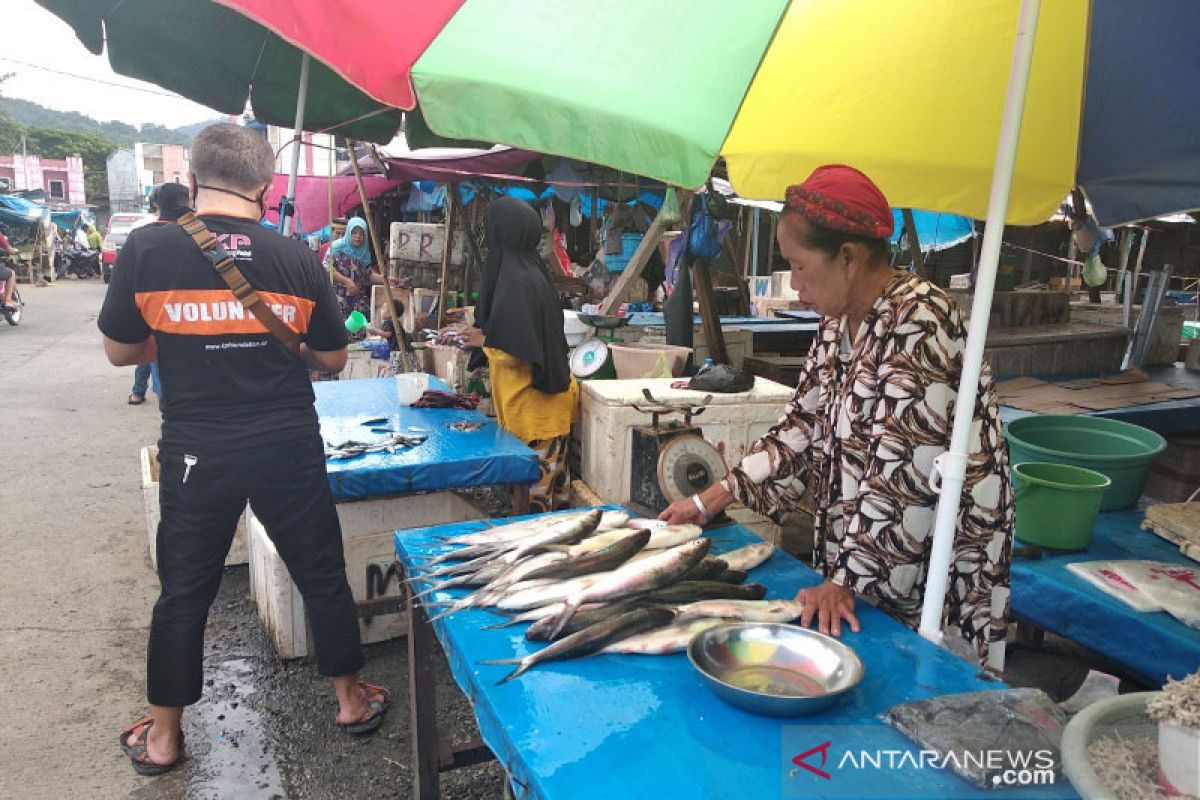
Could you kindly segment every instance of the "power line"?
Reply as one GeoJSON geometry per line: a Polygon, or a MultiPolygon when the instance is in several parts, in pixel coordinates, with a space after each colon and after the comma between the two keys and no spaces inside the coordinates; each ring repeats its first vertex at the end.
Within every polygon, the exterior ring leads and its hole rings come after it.
{"type": "Polygon", "coordinates": [[[64,71],[40,65],[33,64],[6,57],[0,55],[0,61],[8,62],[22,66],[64,76],[123,89],[177,99],[186,99],[179,95],[171,92],[129,85],[64,71]]]}

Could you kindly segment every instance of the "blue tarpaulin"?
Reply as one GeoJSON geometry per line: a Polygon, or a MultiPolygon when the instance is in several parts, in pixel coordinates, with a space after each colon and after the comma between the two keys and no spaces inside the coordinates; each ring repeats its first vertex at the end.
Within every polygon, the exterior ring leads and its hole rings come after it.
{"type": "MultiPolygon", "coordinates": [[[[865,663],[865,679],[841,704],[817,715],[796,719],[767,718],[742,711],[721,701],[703,682],[684,654],[660,656],[603,655],[539,665],[511,683],[495,685],[513,667],[481,665],[479,661],[523,656],[543,646],[524,641],[523,626],[483,631],[499,619],[484,610],[466,610],[434,623],[435,632],[447,654],[453,676],[472,703],[482,737],[509,772],[520,797],[577,800],[620,798],[936,797],[973,798],[999,795],[977,790],[949,772],[937,770],[857,770],[837,767],[844,751],[875,748],[916,753],[921,748],[876,718],[892,705],[944,694],[1005,688],[881,612],[859,604],[862,633],[844,635],[865,663]],[[810,746],[832,741],[826,769],[833,773],[829,782],[790,761],[810,746]]],[[[790,598],[800,588],[821,582],[817,573],[778,550],[768,561],[751,572],[750,580],[767,585],[769,598],[790,598]]],[[[397,555],[407,568],[417,560],[448,549],[438,538],[483,529],[483,521],[396,532],[397,555]]],[[[761,540],[742,526],[731,525],[706,532],[717,554],[761,540]]],[[[1003,798],[1075,797],[1064,780],[1059,786],[1003,790],[1003,798]]],[[[465,591],[433,592],[435,601],[464,595],[465,591]]],[[[427,588],[419,579],[413,588],[427,588]]]]}
{"type": "MultiPolygon", "coordinates": [[[[394,494],[437,491],[485,485],[534,483],[539,476],[539,462],[536,453],[481,412],[450,409],[423,409],[400,406],[395,381],[391,378],[315,382],[316,406],[324,439],[328,442],[385,440],[387,434],[373,434],[362,422],[386,416],[387,425],[401,432],[413,427],[429,434],[424,444],[392,453],[370,453],[352,459],[327,461],[327,470],[335,501],[354,500],[394,494]],[[448,426],[458,420],[482,423],[483,427],[475,431],[455,431],[448,426]]],[[[449,387],[432,377],[430,388],[447,391],[449,387]]]]}
{"type": "MultiPolygon", "coordinates": [[[[975,235],[974,222],[969,218],[952,214],[912,210],[918,238],[922,252],[940,251],[957,245],[968,240],[975,235]]],[[[897,244],[905,225],[902,209],[892,209],[894,223],[893,244],[897,244]]]]}
{"type": "Polygon", "coordinates": [[[1139,528],[1143,515],[1133,511],[1100,513],[1092,541],[1086,552],[1048,554],[1039,560],[1013,559],[1010,606],[1015,617],[1070,639],[1128,669],[1133,674],[1157,688],[1170,676],[1179,679],[1200,668],[1200,630],[1188,627],[1165,612],[1140,612],[1065,569],[1068,563],[1105,560],[1151,560],[1195,566],[1175,545],[1139,528]]]}

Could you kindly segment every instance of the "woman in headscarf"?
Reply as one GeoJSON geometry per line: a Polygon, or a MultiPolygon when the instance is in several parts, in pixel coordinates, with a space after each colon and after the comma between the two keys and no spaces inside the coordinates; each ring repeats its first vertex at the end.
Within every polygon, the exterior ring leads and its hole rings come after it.
{"type": "Polygon", "coordinates": [[[489,364],[493,399],[499,424],[538,452],[542,462],[542,477],[531,490],[530,507],[535,513],[565,506],[569,479],[566,460],[571,427],[578,405],[578,387],[570,372],[562,309],[547,266],[537,250],[543,231],[541,218],[533,208],[518,199],[503,197],[491,202],[485,217],[486,256],[475,314],[476,327],[457,331],[466,346],[482,348],[489,364]]]}
{"type": "MultiPolygon", "coordinates": [[[[943,291],[916,275],[890,267],[891,210],[881,191],[863,173],[842,165],[820,167],[802,184],[790,187],[777,233],[781,251],[791,267],[791,284],[803,305],[822,314],[820,327],[785,415],[723,479],[699,495],[675,503],[661,516],[673,522],[703,522],[736,500],[776,519],[795,507],[807,487],[816,501],[814,564],[826,579],[821,585],[798,592],[806,625],[817,619],[821,631],[839,636],[843,620],[856,632],[855,598],[877,606],[914,629],[920,622],[938,494],[931,484],[934,459],[948,450],[966,336],[961,313],[943,291]]],[[[985,363],[980,381],[943,621],[949,648],[996,666],[1002,663],[1007,622],[1013,517],[1013,496],[992,377],[985,363]]]]}
{"type": "MultiPolygon", "coordinates": [[[[324,265],[331,275],[342,316],[347,317],[356,309],[367,318],[371,318],[370,297],[370,286],[384,284],[384,277],[372,269],[373,261],[367,238],[367,225],[361,217],[353,217],[348,221],[344,235],[332,243],[325,256],[324,265]]],[[[356,335],[360,338],[366,335],[365,329],[356,335]]]]}

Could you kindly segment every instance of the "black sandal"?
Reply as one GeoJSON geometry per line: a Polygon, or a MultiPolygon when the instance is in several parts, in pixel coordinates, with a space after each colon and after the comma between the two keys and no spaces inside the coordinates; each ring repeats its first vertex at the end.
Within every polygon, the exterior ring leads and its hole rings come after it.
{"type": "Polygon", "coordinates": [[[127,401],[128,405],[139,405],[144,403],[146,399],[144,394],[131,393],[127,401]]]}
{"type": "Polygon", "coordinates": [[[368,705],[368,711],[359,721],[352,723],[335,723],[339,730],[351,735],[364,735],[373,733],[381,726],[384,715],[390,706],[390,694],[385,687],[359,682],[365,692],[368,705]]]}
{"type": "MultiPolygon", "coordinates": [[[[153,718],[148,715],[131,724],[120,733],[119,740],[122,750],[130,760],[135,771],[141,776],[154,776],[164,774],[173,768],[178,762],[183,753],[175,761],[168,764],[161,764],[151,761],[148,752],[148,733],[154,722],[153,718]],[[129,739],[132,734],[134,737],[131,744],[129,739]]],[[[181,752],[185,740],[181,730],[178,739],[178,746],[181,752]]]]}

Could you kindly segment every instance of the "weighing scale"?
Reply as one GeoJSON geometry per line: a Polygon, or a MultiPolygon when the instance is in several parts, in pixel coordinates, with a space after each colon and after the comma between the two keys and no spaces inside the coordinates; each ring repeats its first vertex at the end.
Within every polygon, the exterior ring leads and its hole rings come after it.
{"type": "Polygon", "coordinates": [[[624,341],[615,334],[615,330],[628,324],[628,318],[607,315],[579,314],[578,318],[585,324],[594,328],[596,336],[586,339],[573,349],[570,359],[570,367],[573,375],[579,379],[616,379],[616,372],[608,345],[624,341]]]}
{"type": "Polygon", "coordinates": [[[671,503],[703,491],[725,475],[727,468],[721,455],[713,445],[705,440],[699,427],[692,425],[693,418],[703,413],[705,405],[713,398],[709,394],[698,403],[687,401],[670,402],[657,400],[648,389],[643,388],[646,404],[632,403],[633,408],[651,415],[651,425],[632,427],[630,493],[630,504],[655,515],[671,503]],[[682,414],[683,421],[662,422],[660,417],[682,414]]]}

